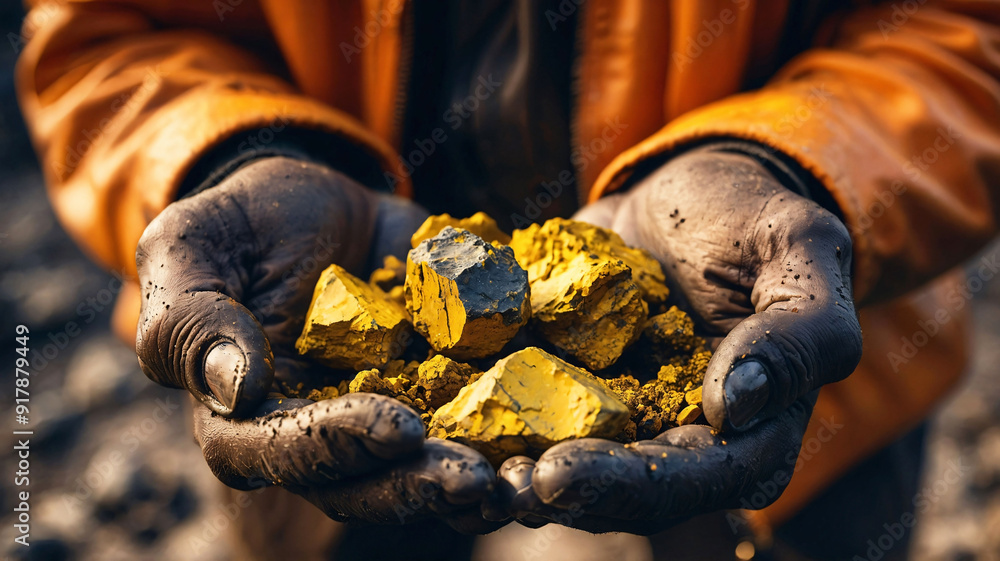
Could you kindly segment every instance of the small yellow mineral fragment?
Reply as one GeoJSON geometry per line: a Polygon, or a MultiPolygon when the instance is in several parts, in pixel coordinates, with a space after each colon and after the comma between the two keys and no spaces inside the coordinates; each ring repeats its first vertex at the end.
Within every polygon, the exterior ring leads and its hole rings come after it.
{"type": "Polygon", "coordinates": [[[694,324],[690,316],[673,305],[667,312],[650,317],[643,332],[645,337],[662,352],[670,354],[684,353],[689,354],[698,348],[705,345],[705,341],[694,334],[694,324]]]}
{"type": "Polygon", "coordinates": [[[391,291],[395,287],[404,285],[406,266],[405,262],[392,255],[388,255],[383,258],[383,266],[374,270],[369,277],[369,283],[374,285],[387,292],[391,291]]]}
{"type": "Polygon", "coordinates": [[[588,437],[612,437],[619,433],[629,419],[629,409],[606,385],[587,371],[571,365],[538,348],[528,347],[499,361],[478,380],[462,389],[456,398],[438,409],[430,421],[429,436],[456,440],[477,449],[497,466],[509,457],[520,454],[537,455],[560,441],[588,437]]]}
{"type": "Polygon", "coordinates": [[[382,378],[378,369],[367,369],[359,372],[353,380],[349,384],[349,393],[376,393],[382,395],[392,395],[392,388],[382,378]]]}
{"type": "Polygon", "coordinates": [[[511,237],[502,231],[494,220],[483,212],[478,212],[472,216],[462,219],[455,218],[448,214],[435,215],[428,218],[414,234],[411,238],[411,244],[414,249],[423,241],[438,235],[444,227],[449,226],[458,229],[463,229],[473,233],[487,242],[505,245],[509,244],[511,237]]]}
{"type": "Polygon", "coordinates": [[[466,386],[470,380],[478,372],[469,365],[452,360],[442,355],[437,355],[420,364],[415,384],[423,391],[423,398],[429,406],[436,409],[454,399],[462,388],[466,386]]]}
{"type": "Polygon", "coordinates": [[[703,386],[698,386],[696,389],[686,392],[685,396],[685,400],[688,404],[693,405],[701,405],[702,401],[702,396],[703,386]]]}
{"type": "Polygon", "coordinates": [[[332,265],[323,272],[314,292],[303,331],[295,344],[298,352],[332,368],[360,370],[382,366],[402,352],[406,333],[410,328],[404,308],[392,300],[380,289],[363,282],[336,265],[332,265]]]}
{"type": "Polygon", "coordinates": [[[510,247],[491,245],[470,232],[448,226],[437,235],[424,241],[408,254],[405,290],[406,306],[412,317],[415,328],[436,350],[455,359],[482,358],[498,352],[530,318],[531,310],[527,274],[518,264],[510,247]]]}
{"type": "Polygon", "coordinates": [[[677,425],[682,426],[687,425],[692,423],[703,413],[699,405],[688,405],[677,415],[677,425]]]}

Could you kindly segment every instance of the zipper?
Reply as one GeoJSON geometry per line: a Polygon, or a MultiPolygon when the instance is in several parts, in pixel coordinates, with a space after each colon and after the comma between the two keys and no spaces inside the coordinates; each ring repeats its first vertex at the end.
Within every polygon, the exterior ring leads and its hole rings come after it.
{"type": "Polygon", "coordinates": [[[582,208],[586,203],[589,197],[589,192],[583,192],[590,187],[581,184],[582,170],[578,164],[574,162],[573,153],[579,145],[578,105],[579,106],[581,74],[583,47],[583,33],[586,11],[589,5],[589,1],[583,1],[579,5],[576,21],[574,22],[575,28],[569,99],[570,163],[574,173],[578,204],[582,208]]]}
{"type": "Polygon", "coordinates": [[[410,79],[412,74],[412,65],[413,59],[415,18],[413,13],[415,2],[411,1],[404,6],[403,19],[401,26],[401,42],[396,97],[393,110],[392,137],[398,151],[402,150],[402,139],[410,79]]]}

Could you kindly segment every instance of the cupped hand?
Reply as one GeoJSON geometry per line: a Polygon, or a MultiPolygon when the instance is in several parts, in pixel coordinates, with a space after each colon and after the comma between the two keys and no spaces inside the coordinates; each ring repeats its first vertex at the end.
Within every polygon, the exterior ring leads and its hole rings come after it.
{"type": "Polygon", "coordinates": [[[845,225],[828,210],[782,186],[760,163],[746,155],[703,149],[677,157],[644,178],[626,193],[609,196],[582,209],[576,218],[614,229],[631,245],[647,249],[664,265],[675,299],[707,334],[721,339],[706,372],[703,393],[704,415],[712,426],[687,426],[669,430],[653,440],[626,446],[606,441],[584,440],[564,443],[549,450],[535,463],[526,458],[511,459],[502,471],[497,500],[510,502],[509,512],[527,523],[566,519],[568,505],[580,506],[582,514],[571,517],[577,526],[603,531],[652,532],[701,513],[740,506],[760,481],[776,481],[766,505],[778,498],[788,479],[774,476],[793,466],[817,392],[823,385],[844,379],[855,369],[861,357],[861,332],[851,294],[851,241],[845,225]],[[614,474],[605,491],[582,501],[582,494],[597,475],[614,474]]]}
{"type": "Polygon", "coordinates": [[[491,490],[495,475],[484,458],[472,449],[455,444],[425,440],[422,422],[412,410],[387,397],[359,394],[316,403],[307,400],[265,399],[271,391],[323,371],[301,360],[294,348],[319,275],[332,262],[361,275],[374,256],[405,254],[412,234],[428,214],[418,206],[394,197],[376,194],[326,166],[284,157],[273,157],[246,164],[215,186],[169,205],[147,228],[137,248],[137,264],[142,291],[142,306],[135,345],[141,367],[149,378],[166,386],[186,389],[196,400],[196,437],[213,472],[228,485],[244,489],[252,479],[284,487],[303,496],[335,518],[383,523],[404,522],[469,508],[491,490]]]}
{"type": "Polygon", "coordinates": [[[211,470],[224,483],[236,489],[248,490],[263,485],[277,485],[306,499],[336,521],[382,524],[407,524],[433,516],[466,533],[485,533],[500,526],[483,520],[479,507],[495,484],[495,470],[481,454],[463,445],[436,439],[424,440],[424,425],[415,412],[394,399],[374,394],[357,393],[319,402],[301,399],[266,399],[251,419],[227,419],[198,404],[195,408],[195,435],[211,470]]]}

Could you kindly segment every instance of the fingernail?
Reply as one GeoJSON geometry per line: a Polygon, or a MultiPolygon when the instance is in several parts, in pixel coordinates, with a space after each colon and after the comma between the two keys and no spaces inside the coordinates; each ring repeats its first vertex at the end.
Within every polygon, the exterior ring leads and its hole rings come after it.
{"type": "Polygon", "coordinates": [[[246,374],[246,359],[244,353],[237,345],[227,342],[222,342],[215,345],[206,356],[204,364],[204,375],[206,384],[214,396],[224,405],[232,410],[236,407],[246,374]]]}
{"type": "Polygon", "coordinates": [[[770,395],[770,391],[766,368],[758,361],[750,360],[737,365],[725,380],[725,391],[727,415],[731,425],[736,428],[740,428],[752,419],[768,402],[770,395]]]}

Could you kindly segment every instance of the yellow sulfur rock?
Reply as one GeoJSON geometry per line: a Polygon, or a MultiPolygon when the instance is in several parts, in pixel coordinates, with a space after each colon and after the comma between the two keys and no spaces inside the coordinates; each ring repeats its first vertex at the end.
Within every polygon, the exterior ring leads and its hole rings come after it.
{"type": "Polygon", "coordinates": [[[487,242],[503,245],[509,244],[511,237],[502,231],[494,220],[483,212],[478,212],[472,216],[462,219],[455,218],[448,214],[435,215],[428,218],[414,234],[411,238],[411,244],[414,249],[423,241],[438,235],[444,227],[449,226],[458,229],[463,229],[473,233],[487,242]]]}
{"type": "Polygon", "coordinates": [[[685,400],[688,404],[695,405],[701,405],[702,401],[702,396],[703,386],[698,386],[696,389],[686,392],[685,396],[685,400]]]}
{"type": "Polygon", "coordinates": [[[319,401],[333,399],[349,393],[349,383],[347,380],[343,380],[336,386],[328,386],[321,388],[312,389],[306,394],[305,398],[314,401],[319,401]]]}
{"type": "Polygon", "coordinates": [[[405,309],[405,291],[404,286],[393,286],[387,293],[388,298],[396,303],[401,307],[405,309]]]}
{"type": "Polygon", "coordinates": [[[530,318],[531,309],[526,272],[518,265],[510,248],[490,244],[468,231],[446,227],[438,235],[423,241],[408,254],[405,290],[406,305],[417,331],[426,338],[434,349],[453,358],[461,359],[486,357],[499,351],[530,318]]]}
{"type": "Polygon", "coordinates": [[[653,345],[664,351],[671,353],[690,353],[705,345],[705,341],[694,334],[694,324],[692,320],[687,314],[680,310],[675,305],[664,313],[650,317],[643,332],[653,345]]]}
{"type": "Polygon", "coordinates": [[[368,369],[358,373],[354,379],[349,382],[349,393],[374,393],[382,395],[392,395],[391,386],[383,380],[378,369],[368,369]]]}
{"type": "Polygon", "coordinates": [[[687,425],[692,423],[703,413],[699,405],[688,405],[677,415],[677,425],[682,426],[687,425]]]}
{"type": "Polygon", "coordinates": [[[562,440],[589,437],[611,437],[619,433],[629,419],[629,411],[625,404],[598,379],[585,370],[575,367],[536,347],[528,347],[499,361],[478,380],[462,389],[456,398],[438,409],[431,419],[428,436],[457,440],[478,450],[497,466],[507,458],[519,454],[537,455],[562,440]]]}
{"type": "Polygon", "coordinates": [[[586,253],[614,261],[620,260],[631,270],[633,279],[638,285],[644,300],[650,304],[660,304],[668,298],[669,290],[665,284],[666,277],[659,262],[647,250],[629,247],[618,234],[611,230],[583,222],[559,218],[547,220],[543,225],[534,224],[522,230],[516,230],[509,245],[513,248],[520,264],[532,275],[532,268],[538,276],[546,276],[548,269],[565,260],[567,255],[586,253]]]}
{"type": "Polygon", "coordinates": [[[637,339],[646,321],[647,307],[628,267],[621,260],[612,260],[590,252],[557,252],[527,266],[531,287],[532,313],[540,334],[552,344],[571,354],[589,368],[599,371],[612,365],[621,355],[625,348],[637,339]]]}
{"type": "Polygon", "coordinates": [[[361,371],[349,383],[345,381],[338,387],[326,387],[310,392],[309,399],[318,400],[335,398],[342,394],[359,392],[374,393],[392,397],[413,408],[419,412],[425,423],[429,422],[430,416],[437,408],[455,398],[461,389],[478,378],[482,373],[470,365],[452,360],[442,355],[436,355],[424,362],[396,360],[391,361],[381,369],[372,369],[361,371]]]}
{"type": "Polygon", "coordinates": [[[406,268],[406,264],[393,255],[389,255],[383,258],[383,266],[373,271],[369,278],[369,283],[378,287],[384,291],[389,292],[394,288],[403,285],[405,277],[406,268]]]}
{"type": "Polygon", "coordinates": [[[333,368],[359,370],[381,366],[400,354],[410,326],[404,308],[389,298],[383,291],[356,278],[337,265],[332,265],[323,272],[314,292],[303,331],[295,344],[298,352],[333,368]]]}
{"type": "Polygon", "coordinates": [[[464,387],[473,379],[478,378],[477,374],[481,374],[469,365],[452,360],[442,355],[437,355],[420,364],[415,384],[423,391],[423,398],[429,407],[436,409],[453,400],[464,387]]]}

